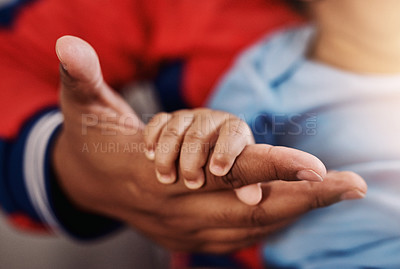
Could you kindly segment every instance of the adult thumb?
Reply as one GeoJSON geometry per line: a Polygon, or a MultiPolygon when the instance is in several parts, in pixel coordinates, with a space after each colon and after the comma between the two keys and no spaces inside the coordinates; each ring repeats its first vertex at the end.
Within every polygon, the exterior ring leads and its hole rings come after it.
{"type": "Polygon", "coordinates": [[[107,87],[104,82],[98,57],[94,49],[85,41],[79,38],[71,36],[63,36],[57,40],[56,47],[56,53],[60,62],[60,71],[61,87],[67,98],[72,98],[76,101],[85,103],[98,98],[101,94],[103,88],[107,87]]]}
{"type": "Polygon", "coordinates": [[[82,107],[88,107],[85,105],[95,104],[102,108],[108,112],[112,111],[119,115],[128,114],[135,114],[130,106],[123,100],[121,96],[106,84],[103,77],[98,56],[94,49],[85,41],[79,38],[71,36],[63,36],[57,40],[56,47],[56,53],[60,61],[60,69],[62,104],[64,106],[78,103],[82,107]]]}

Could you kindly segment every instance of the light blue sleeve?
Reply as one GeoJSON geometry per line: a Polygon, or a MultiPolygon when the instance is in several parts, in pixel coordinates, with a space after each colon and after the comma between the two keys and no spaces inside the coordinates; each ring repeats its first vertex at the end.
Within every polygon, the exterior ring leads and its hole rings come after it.
{"type": "Polygon", "coordinates": [[[274,140],[270,131],[270,116],[276,108],[277,100],[277,95],[262,75],[262,65],[259,60],[263,58],[263,48],[259,45],[244,53],[237,61],[232,68],[221,81],[210,98],[207,106],[213,109],[228,112],[237,116],[246,122],[251,128],[257,142],[269,143],[270,145],[274,140]]]}
{"type": "Polygon", "coordinates": [[[241,118],[247,122],[251,128],[257,142],[262,143],[275,144],[275,139],[271,130],[276,119],[273,115],[285,113],[283,109],[283,101],[280,92],[280,87],[291,77],[298,67],[303,61],[308,42],[313,33],[313,29],[308,26],[298,28],[294,28],[279,32],[260,41],[243,53],[238,59],[231,69],[218,85],[208,102],[208,106],[213,109],[225,111],[233,114],[241,118]]]}

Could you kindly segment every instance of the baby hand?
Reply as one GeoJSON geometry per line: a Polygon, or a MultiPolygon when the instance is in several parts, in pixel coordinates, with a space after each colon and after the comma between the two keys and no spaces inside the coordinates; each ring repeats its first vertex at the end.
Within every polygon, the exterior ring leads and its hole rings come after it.
{"type": "MultiPolygon", "coordinates": [[[[187,188],[192,189],[199,189],[204,185],[205,181],[204,169],[208,159],[211,149],[213,149],[209,167],[210,172],[217,176],[224,176],[229,172],[236,158],[247,145],[255,143],[250,129],[247,124],[229,113],[207,109],[195,109],[193,110],[182,110],[172,113],[158,113],[146,126],[144,132],[144,137],[147,149],[146,155],[148,159],[155,161],[156,170],[156,174],[159,181],[164,184],[173,184],[177,179],[177,172],[176,167],[180,167],[180,174],[187,188]],[[176,165],[179,160],[179,166],[176,165]]],[[[260,184],[255,184],[240,188],[235,190],[237,197],[246,204],[253,205],[258,204],[262,197],[262,192],[260,184]]]]}

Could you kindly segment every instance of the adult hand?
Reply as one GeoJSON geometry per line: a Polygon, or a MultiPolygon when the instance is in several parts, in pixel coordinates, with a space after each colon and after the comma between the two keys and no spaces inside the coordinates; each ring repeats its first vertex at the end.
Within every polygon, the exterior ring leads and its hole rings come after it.
{"type": "Polygon", "coordinates": [[[143,124],[130,107],[104,82],[96,53],[85,41],[72,37],[64,37],[57,41],[56,51],[61,63],[61,108],[65,118],[64,126],[55,146],[53,161],[60,185],[72,201],[83,210],[113,217],[130,225],[166,247],[175,250],[212,252],[217,253],[226,252],[241,248],[256,242],[312,209],[325,206],[344,200],[362,198],[366,191],[366,184],[358,175],[347,172],[335,172],[326,174],[325,168],[319,160],[311,155],[292,149],[262,145],[248,146],[237,159],[235,165],[225,177],[215,177],[206,169],[206,186],[199,190],[188,190],[179,180],[177,184],[166,186],[156,180],[154,165],[144,156],[143,124]],[[264,199],[258,206],[247,206],[237,200],[232,189],[263,181],[264,199]],[[288,182],[278,180],[303,178],[309,176],[310,169],[326,179],[321,184],[302,181],[288,182]]]}

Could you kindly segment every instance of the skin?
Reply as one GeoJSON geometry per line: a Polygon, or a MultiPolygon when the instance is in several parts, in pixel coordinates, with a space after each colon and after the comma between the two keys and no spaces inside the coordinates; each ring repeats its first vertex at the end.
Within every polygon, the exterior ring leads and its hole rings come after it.
{"type": "Polygon", "coordinates": [[[249,127],[242,121],[236,117],[227,113],[220,111],[216,111],[202,108],[203,109],[185,110],[178,111],[171,114],[165,113],[157,114],[145,128],[144,137],[147,147],[147,152],[154,152],[154,158],[158,174],[170,178],[172,182],[176,180],[175,160],[179,159],[179,164],[184,181],[198,182],[196,189],[204,184],[204,174],[202,168],[206,163],[211,148],[215,147],[215,150],[211,157],[210,171],[217,176],[223,176],[227,174],[231,167],[235,159],[241,152],[246,145],[254,144],[254,140],[249,127]],[[165,146],[169,150],[165,150],[160,146],[165,146]],[[194,147],[191,151],[190,145],[194,147]],[[227,150],[223,150],[226,145],[227,150]]]}
{"type": "Polygon", "coordinates": [[[368,2],[361,0],[336,0],[334,1],[313,1],[308,4],[311,15],[316,23],[318,32],[313,48],[310,52],[310,57],[314,59],[336,67],[358,73],[371,74],[398,74],[400,71],[400,35],[398,34],[400,27],[400,18],[399,14],[400,6],[400,2],[396,0],[387,0],[383,1],[375,0],[368,0],[368,2]]]}
{"type": "MultiPolygon", "coordinates": [[[[218,253],[230,252],[250,245],[273,233],[310,210],[332,204],[344,200],[364,198],[367,188],[364,181],[356,174],[349,172],[331,172],[327,174],[324,166],[316,157],[297,150],[266,145],[248,145],[237,158],[232,168],[226,176],[218,177],[210,173],[208,169],[204,169],[206,184],[200,190],[190,190],[185,187],[178,168],[177,183],[167,187],[156,180],[154,163],[147,159],[140,145],[145,145],[143,134],[144,127],[131,108],[104,82],[96,52],[85,42],[77,38],[67,36],[57,40],[56,51],[62,65],[60,69],[61,85],[60,105],[66,121],[56,142],[53,154],[53,164],[60,184],[65,192],[77,207],[85,211],[93,212],[121,220],[160,244],[172,250],[196,251],[218,253]],[[232,189],[263,181],[263,200],[256,206],[245,205],[236,198],[232,189]],[[131,150],[118,152],[110,150],[106,152],[97,152],[91,147],[89,151],[83,150],[85,143],[90,146],[94,143],[117,143],[135,146],[131,150]],[[320,183],[303,181],[287,182],[278,180],[294,180],[311,174],[299,171],[313,171],[325,179],[320,183]],[[130,120],[119,120],[127,115],[130,120]]],[[[207,159],[206,168],[210,165],[207,159]]]]}
{"type": "MultiPolygon", "coordinates": [[[[193,190],[201,188],[205,183],[205,177],[203,168],[207,162],[210,151],[214,149],[210,159],[209,171],[216,176],[224,176],[228,173],[237,157],[247,145],[254,144],[254,139],[250,129],[247,124],[233,115],[220,111],[214,111],[209,109],[201,108],[202,109],[183,110],[172,113],[160,113],[154,116],[152,120],[147,124],[143,133],[146,144],[146,155],[149,160],[154,160],[156,168],[156,175],[160,183],[171,184],[176,182],[176,164],[179,160],[180,173],[186,187],[193,190]]],[[[262,190],[260,184],[252,184],[235,190],[238,198],[243,202],[249,205],[256,205],[262,200],[262,190]]]]}

